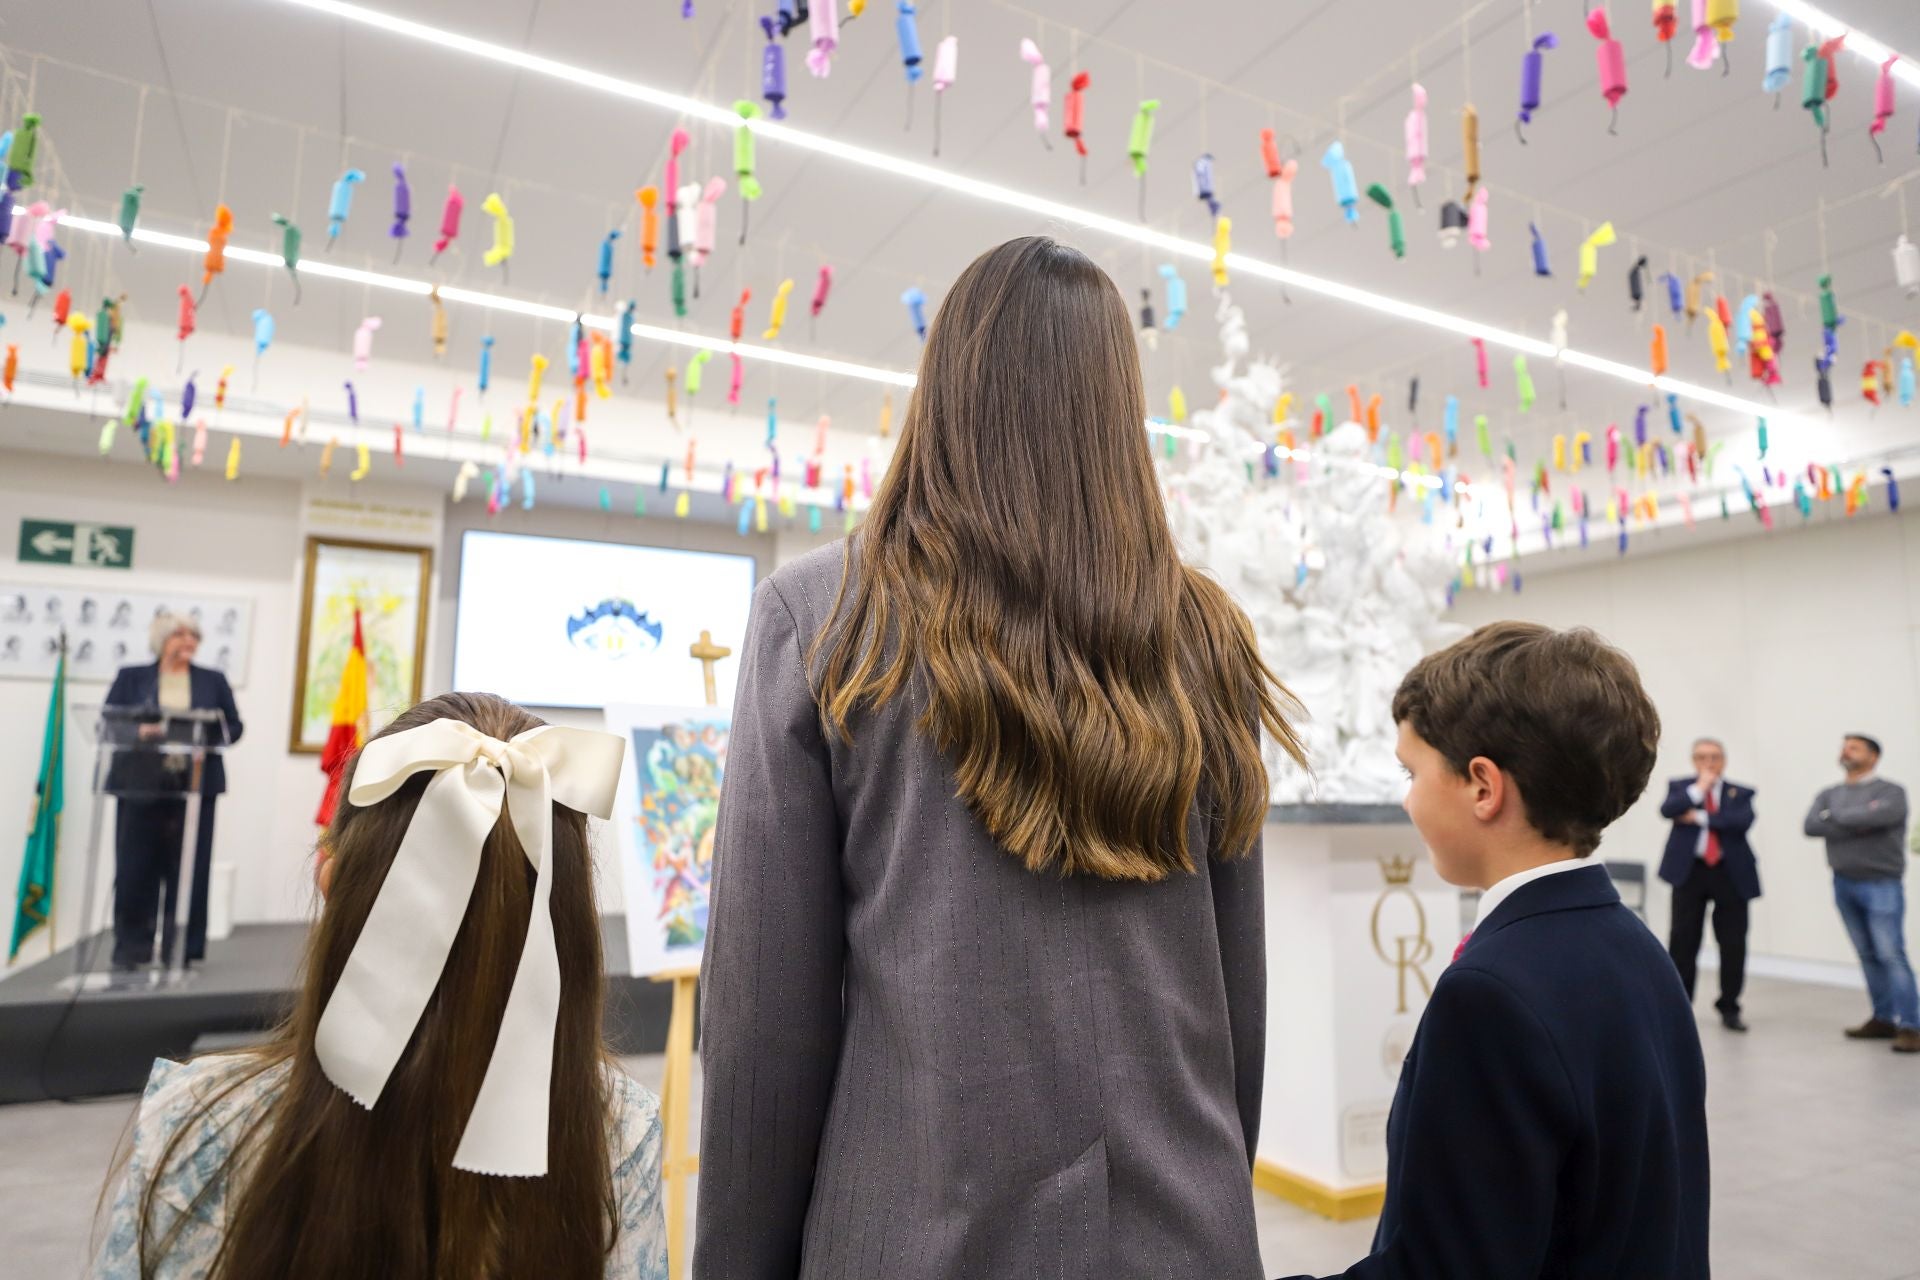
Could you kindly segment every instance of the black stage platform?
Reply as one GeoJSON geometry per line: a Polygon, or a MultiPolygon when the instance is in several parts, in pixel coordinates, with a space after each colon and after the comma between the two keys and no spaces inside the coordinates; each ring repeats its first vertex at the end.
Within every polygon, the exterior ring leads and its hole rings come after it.
{"type": "MultiPolygon", "coordinates": [[[[209,943],[207,960],[183,986],[153,990],[84,992],[77,999],[56,985],[73,973],[74,953],[70,947],[0,983],[0,1103],[138,1092],[143,1086],[155,1057],[184,1057],[201,1036],[242,1036],[272,1027],[286,1012],[308,926],[292,923],[237,926],[227,940],[209,943]]],[[[664,1051],[672,986],[628,975],[624,916],[602,917],[603,948],[608,962],[605,1023],[609,1042],[620,1055],[664,1051]]],[[[94,947],[94,968],[105,969],[112,939],[101,936],[94,947]]]]}

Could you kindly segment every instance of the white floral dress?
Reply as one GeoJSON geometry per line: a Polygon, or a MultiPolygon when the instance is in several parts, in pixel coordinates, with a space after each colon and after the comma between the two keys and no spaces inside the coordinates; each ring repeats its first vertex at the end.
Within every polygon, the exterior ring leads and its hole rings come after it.
{"type": "MultiPolygon", "coordinates": [[[[657,1098],[617,1069],[610,1074],[612,1112],[608,1120],[609,1147],[614,1160],[613,1185],[620,1216],[619,1233],[605,1273],[612,1280],[665,1280],[668,1276],[661,1171],[663,1135],[657,1098]]],[[[91,1273],[100,1280],[139,1280],[138,1220],[146,1185],[155,1176],[154,1165],[178,1127],[191,1120],[199,1097],[220,1084],[230,1061],[214,1057],[185,1064],[156,1059],[139,1108],[130,1158],[110,1216],[105,1241],[91,1273]]],[[[260,1074],[193,1122],[197,1131],[182,1142],[171,1165],[159,1175],[154,1227],[163,1233],[192,1203],[196,1194],[223,1166],[247,1119],[278,1094],[288,1068],[283,1064],[260,1074]]],[[[193,1214],[156,1273],[160,1280],[183,1280],[206,1276],[225,1233],[228,1187],[217,1184],[193,1214]]]]}

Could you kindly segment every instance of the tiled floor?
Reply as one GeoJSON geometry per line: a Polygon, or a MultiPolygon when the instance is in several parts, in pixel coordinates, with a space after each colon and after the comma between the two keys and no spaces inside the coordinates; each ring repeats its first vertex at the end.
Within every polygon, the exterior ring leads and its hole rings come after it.
{"type": "MultiPolygon", "coordinates": [[[[1838,1027],[1864,1016],[1863,996],[1827,988],[1767,982],[1754,984],[1747,1003],[1754,1031],[1744,1038],[1724,1033],[1710,1017],[1701,1028],[1709,1067],[1714,1176],[1714,1273],[1728,1280],[1920,1280],[1920,1058],[1896,1058],[1884,1045],[1844,1042],[1838,1027]]],[[[40,1104],[0,1109],[0,1274],[40,1279],[80,1275],[103,1170],[130,1114],[128,1099],[72,1105],[40,1104]]],[[[1365,1253],[1373,1223],[1332,1224],[1269,1197],[1257,1196],[1262,1249],[1269,1273],[1336,1272],[1365,1253]]],[[[626,1062],[634,1076],[657,1088],[661,1059],[637,1057],[626,1062]]]]}

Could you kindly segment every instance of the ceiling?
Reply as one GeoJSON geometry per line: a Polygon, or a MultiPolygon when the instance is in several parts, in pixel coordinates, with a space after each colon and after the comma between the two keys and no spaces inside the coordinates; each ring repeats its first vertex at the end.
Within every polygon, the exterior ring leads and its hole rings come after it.
{"type": "MultiPolygon", "coordinates": [[[[1759,87],[1768,6],[1749,4],[1729,53],[1732,75],[1677,66],[1668,78],[1643,5],[1619,5],[1631,81],[1614,137],[1595,85],[1593,43],[1571,1],[1292,3],[1232,0],[1181,9],[1146,0],[1069,0],[1063,3],[928,0],[918,18],[929,63],[942,33],[960,36],[959,78],[943,100],[942,166],[1122,218],[1134,216],[1139,191],[1124,148],[1136,101],[1161,98],[1145,192],[1149,221],[1192,240],[1208,239],[1211,220],[1189,187],[1192,158],[1210,149],[1239,250],[1545,339],[1553,311],[1567,308],[1575,347],[1639,366],[1656,311],[1629,308],[1626,271],[1638,252],[1684,276],[1713,267],[1734,300],[1768,277],[1787,310],[1781,410],[1818,414],[1809,360],[1818,342],[1813,280],[1827,264],[1843,310],[1837,441],[1912,439],[1914,417],[1859,406],[1857,369],[1920,312],[1894,285],[1890,254],[1902,213],[1885,185],[1913,174],[1920,95],[1904,85],[1880,165],[1867,139],[1872,71],[1845,56],[1825,168],[1817,131],[1791,91],[1778,111],[1759,87]],[[1462,190],[1459,109],[1478,105],[1493,251],[1441,250],[1432,231],[1439,201],[1462,190]],[[1332,138],[1343,137],[1362,184],[1382,180],[1406,209],[1407,258],[1390,256],[1383,214],[1365,202],[1357,230],[1344,225],[1317,157],[1332,138]],[[1273,239],[1256,133],[1266,126],[1300,149],[1296,236],[1273,239]],[[1411,207],[1400,140],[1415,64],[1430,95],[1431,157],[1422,210],[1411,207]],[[1559,34],[1546,58],[1543,103],[1523,146],[1511,124],[1527,30],[1559,34]],[[1019,39],[1036,38],[1055,70],[1052,150],[1033,132],[1019,39]],[[1086,186],[1060,137],[1061,96],[1074,69],[1089,71],[1086,186]],[[1609,218],[1621,236],[1584,294],[1573,287],[1578,240],[1609,218]],[[1526,223],[1537,220],[1549,246],[1553,277],[1533,274],[1526,223]]],[[[11,123],[28,82],[57,159],[61,202],[110,220],[129,180],[146,184],[142,226],[200,235],[218,199],[236,210],[235,244],[274,247],[270,212],[296,210],[310,256],[605,311],[592,276],[602,235],[632,218],[634,187],[658,179],[672,120],[660,111],[269,0],[145,0],[117,7],[111,24],[93,6],[14,5],[0,22],[11,123]],[[487,189],[504,194],[519,229],[510,282],[480,264],[487,189]],[[460,249],[429,270],[425,253],[450,178],[468,197],[460,249]],[[387,168],[401,158],[412,177],[414,234],[393,266],[387,168]],[[328,189],[349,165],[369,173],[337,248],[324,251],[328,189]]],[[[753,288],[752,327],[782,276],[798,280],[787,346],[868,364],[911,369],[919,350],[899,294],[917,284],[934,300],[970,258],[1006,237],[1051,229],[1039,218],[762,143],[751,236],[738,249],[739,201],[724,201],[719,246],[685,326],[720,334],[740,287],[753,288]],[[834,295],[812,333],[803,306],[820,263],[835,268],[834,295]]],[[[1572,371],[1563,415],[1553,371],[1536,367],[1542,406],[1521,418],[1504,369],[1480,392],[1464,339],[1250,279],[1235,285],[1257,350],[1285,364],[1296,392],[1382,391],[1390,416],[1432,428],[1450,391],[1537,453],[1553,433],[1632,418],[1632,386],[1572,371]],[[1421,378],[1421,409],[1404,413],[1407,379],[1421,378]]],[[[438,27],[716,102],[757,96],[761,36],[746,4],[699,0],[689,21],[674,0],[379,0],[377,7],[438,27]]],[[[806,74],[804,28],[786,42],[792,124],[913,159],[932,157],[933,92],[915,85],[912,130],[889,4],[876,0],[844,29],[829,79],[806,74]]],[[[345,351],[371,301],[361,287],[312,280],[298,309],[275,273],[231,270],[208,299],[201,327],[241,333],[253,306],[275,309],[282,339],[345,351]]],[[[146,319],[164,324],[193,261],[181,254],[125,251],[99,239],[73,247],[76,288],[123,288],[146,319]]],[[[1217,358],[1204,266],[1192,265],[1193,316],[1144,358],[1155,404],[1179,383],[1196,405],[1217,358]]],[[[881,388],[812,373],[754,371],[751,393],[814,401],[837,418],[879,412],[881,388]]],[[[1892,45],[1920,53],[1920,9],[1909,0],[1832,0],[1830,7],[1892,45]]],[[[665,271],[642,277],[628,226],[612,298],[637,297],[640,320],[673,325],[665,271]]],[[[1131,299],[1156,277],[1146,251],[1087,232],[1061,230],[1104,264],[1131,299]]],[[[427,306],[386,296],[382,351],[391,359],[428,359],[427,306]]],[[[1674,374],[1716,386],[1704,325],[1671,324],[1674,374]]],[[[726,131],[695,125],[683,181],[732,170],[726,131]]],[[[494,319],[501,343],[560,348],[562,325],[494,319]]],[[[471,369],[485,320],[456,313],[449,378],[471,369]]],[[[657,386],[663,354],[637,348],[634,385],[657,386]]],[[[1715,435],[1751,426],[1730,414],[1702,412],[1715,435]]]]}

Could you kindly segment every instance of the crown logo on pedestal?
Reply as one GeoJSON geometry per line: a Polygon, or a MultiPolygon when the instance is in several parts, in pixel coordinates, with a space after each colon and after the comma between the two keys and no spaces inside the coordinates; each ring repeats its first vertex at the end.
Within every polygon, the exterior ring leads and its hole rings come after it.
{"type": "Polygon", "coordinates": [[[1389,885],[1410,885],[1416,867],[1415,859],[1408,857],[1389,856],[1377,859],[1385,881],[1389,885]]]}

